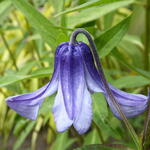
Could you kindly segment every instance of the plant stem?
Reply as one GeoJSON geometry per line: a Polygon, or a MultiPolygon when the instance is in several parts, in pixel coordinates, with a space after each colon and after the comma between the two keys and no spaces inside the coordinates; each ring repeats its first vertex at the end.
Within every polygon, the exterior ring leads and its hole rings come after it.
{"type": "Polygon", "coordinates": [[[19,70],[17,66],[15,58],[7,42],[7,41],[4,36],[2,32],[1,35],[1,37],[6,48],[7,49],[12,60],[15,68],[17,72],[19,70]]]}
{"type": "MultiPolygon", "coordinates": [[[[13,54],[11,49],[10,48],[8,42],[7,44],[7,40],[6,40],[4,35],[3,34],[2,32],[0,35],[3,42],[5,46],[8,51],[11,58],[16,71],[19,71],[19,69],[16,63],[16,60],[13,54]]],[[[25,87],[25,85],[23,81],[22,82],[21,84],[20,82],[20,87],[21,91],[23,91],[23,87],[25,87]]]]}
{"type": "Polygon", "coordinates": [[[145,59],[144,57],[145,63],[145,70],[149,70],[149,60],[150,46],[150,0],[147,0],[147,5],[145,7],[146,11],[144,12],[146,13],[145,16],[145,53],[144,55],[145,59]]]}
{"type": "Polygon", "coordinates": [[[81,29],[76,29],[72,34],[71,38],[70,39],[70,44],[72,44],[76,43],[76,38],[79,33],[81,33],[85,35],[89,42],[91,47],[92,53],[94,57],[94,58],[97,68],[98,74],[99,72],[100,79],[103,84],[105,91],[108,95],[110,99],[111,100],[113,105],[121,117],[127,128],[128,129],[131,136],[133,140],[134,141],[137,148],[137,150],[142,150],[141,144],[137,135],[135,131],[129,122],[122,110],[120,106],[115,97],[114,97],[110,88],[105,77],[101,63],[98,55],[96,46],[92,39],[91,35],[85,30],[81,29]]]}
{"type": "MultiPolygon", "coordinates": [[[[148,0],[146,1],[145,10],[145,50],[144,54],[145,66],[145,70],[149,71],[149,62],[150,46],[150,0],[148,0]]],[[[150,100],[149,102],[148,111],[146,117],[144,126],[144,130],[143,134],[142,143],[143,149],[145,149],[146,150],[150,145],[150,141],[149,143],[150,137],[150,124],[149,126],[150,120],[150,100]]],[[[150,90],[148,91],[149,93],[150,91],[150,90]]],[[[149,97],[150,99],[150,96],[149,97]]]]}
{"type": "Polygon", "coordinates": [[[104,144],[105,142],[103,137],[102,134],[101,130],[95,122],[93,120],[93,123],[95,126],[97,130],[101,143],[104,144]]]}
{"type": "MultiPolygon", "coordinates": [[[[150,133],[149,129],[150,131],[149,127],[150,129],[149,125],[150,119],[150,99],[149,101],[148,110],[145,121],[144,126],[144,130],[142,140],[142,144],[143,150],[147,150],[147,149],[150,145],[149,141],[150,137],[149,138],[150,134],[149,131],[150,133]]],[[[148,91],[149,95],[150,93],[150,88],[148,91]]],[[[150,98],[150,94],[148,97],[150,98]]]]}
{"type": "MultiPolygon", "coordinates": [[[[32,51],[32,55],[34,59],[34,50],[35,50],[37,57],[37,59],[40,63],[41,67],[44,67],[44,63],[41,61],[41,57],[39,52],[37,48],[36,47],[35,41],[33,39],[31,42],[33,48],[32,51]]],[[[33,34],[33,32],[32,32],[29,24],[27,19],[25,19],[26,21],[27,28],[29,32],[30,36],[34,35],[33,34]]]]}

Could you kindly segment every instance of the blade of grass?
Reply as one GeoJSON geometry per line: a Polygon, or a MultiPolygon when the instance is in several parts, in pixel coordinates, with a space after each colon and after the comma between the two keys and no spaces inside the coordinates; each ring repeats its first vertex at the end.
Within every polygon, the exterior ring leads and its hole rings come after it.
{"type": "MultiPolygon", "coordinates": [[[[57,46],[60,43],[57,43],[57,38],[58,38],[60,34],[64,34],[62,30],[61,28],[60,30],[61,26],[60,28],[56,26],[52,23],[31,5],[26,1],[24,0],[11,0],[12,4],[13,4],[20,10],[21,10],[24,15],[25,15],[32,27],[34,27],[39,34],[43,37],[45,41],[53,47],[53,48],[57,46]]],[[[63,26],[62,28],[64,29],[63,26]]]]}
{"type": "Polygon", "coordinates": [[[117,1],[110,4],[105,5],[97,7],[92,7],[84,10],[79,13],[78,13],[74,15],[67,16],[67,25],[70,27],[75,27],[88,22],[98,19],[103,16],[113,11],[114,11],[119,8],[124,7],[128,5],[133,3],[133,1],[131,0],[127,0],[125,1],[117,1]]]}
{"type": "Polygon", "coordinates": [[[61,12],[55,15],[55,17],[56,17],[69,13],[76,11],[82,10],[88,8],[95,6],[104,5],[102,4],[112,3],[120,0],[92,0],[94,1],[90,1],[80,5],[73,8],[71,8],[67,10],[61,12]]]}

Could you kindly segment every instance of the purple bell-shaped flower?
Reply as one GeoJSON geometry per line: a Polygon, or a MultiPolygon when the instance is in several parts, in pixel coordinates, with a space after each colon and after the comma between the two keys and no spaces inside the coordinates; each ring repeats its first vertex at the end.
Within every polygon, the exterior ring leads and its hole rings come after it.
{"type": "Polygon", "coordinates": [[[130,94],[122,91],[115,88],[111,85],[106,82],[103,73],[98,71],[94,63],[93,55],[90,50],[89,46],[82,42],[73,42],[65,42],[59,45],[56,50],[55,57],[55,62],[54,71],[53,75],[51,79],[46,85],[34,92],[10,97],[6,99],[8,106],[14,110],[19,114],[29,119],[34,120],[37,118],[39,108],[46,97],[51,95],[57,91],[53,107],[53,112],[56,125],[58,131],[62,132],[69,128],[72,124],[79,134],[85,133],[89,128],[91,124],[92,118],[92,106],[91,93],[96,92],[102,92],[106,98],[111,110],[117,118],[122,119],[119,114],[111,100],[110,91],[115,98],[126,117],[133,117],[140,114],[145,111],[148,105],[148,97],[138,94],[130,94]],[[106,84],[108,85],[109,91],[105,85],[106,84]]]}

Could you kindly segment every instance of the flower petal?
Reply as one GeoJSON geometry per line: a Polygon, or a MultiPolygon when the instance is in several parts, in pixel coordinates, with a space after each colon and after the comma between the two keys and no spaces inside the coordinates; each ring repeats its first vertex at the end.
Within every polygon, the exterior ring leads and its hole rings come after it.
{"type": "Polygon", "coordinates": [[[7,103],[9,107],[16,111],[20,115],[32,120],[35,120],[37,116],[38,112],[38,110],[45,97],[49,96],[54,93],[57,89],[58,85],[58,77],[59,65],[59,61],[57,57],[56,58],[55,63],[55,67],[53,75],[51,81],[47,84],[41,88],[31,93],[24,94],[10,97],[9,96],[6,100],[6,104],[7,103]]]}
{"type": "Polygon", "coordinates": [[[96,92],[103,92],[102,87],[101,89],[97,81],[99,79],[97,79],[93,77],[94,75],[91,69],[90,70],[90,65],[88,69],[87,70],[87,66],[84,66],[85,73],[85,77],[87,85],[88,88],[91,93],[96,92]]]}
{"type": "Polygon", "coordinates": [[[10,108],[14,110],[19,114],[22,116],[27,118],[31,120],[36,120],[38,113],[39,108],[41,103],[42,103],[42,99],[40,102],[39,100],[39,104],[31,106],[23,105],[18,103],[12,102],[11,103],[8,99],[7,103],[10,108]]]}
{"type": "Polygon", "coordinates": [[[57,80],[52,80],[52,82],[50,82],[46,85],[38,90],[32,93],[25,94],[11,97],[8,97],[6,100],[7,105],[12,109],[22,116],[26,117],[27,118],[32,120],[36,120],[36,119],[38,112],[39,108],[45,97],[46,97],[54,93],[57,89],[57,80]]]}
{"type": "Polygon", "coordinates": [[[79,48],[78,46],[69,45],[68,48],[62,55],[61,61],[61,65],[60,75],[62,90],[64,98],[65,107],[69,117],[72,121],[76,116],[76,115],[80,110],[81,103],[82,99],[83,91],[85,86],[84,73],[82,57],[80,53],[79,48]],[[75,103],[80,103],[78,104],[75,103]]]}
{"type": "MultiPolygon", "coordinates": [[[[121,91],[121,90],[115,88],[111,85],[109,84],[110,87],[114,96],[120,105],[120,106],[122,110],[126,116],[126,117],[130,118],[138,115],[142,113],[147,109],[148,103],[148,97],[145,96],[140,94],[133,94],[121,91]]],[[[116,110],[116,109],[112,103],[112,102],[109,97],[108,94],[104,94],[109,105],[113,113],[117,118],[121,119],[121,118],[119,114],[116,110]]]]}
{"type": "Polygon", "coordinates": [[[59,82],[58,90],[55,100],[53,107],[53,112],[56,125],[56,126],[58,132],[62,132],[64,131],[72,125],[73,120],[70,119],[66,111],[65,105],[64,102],[64,98],[62,92],[61,84],[59,82]]]}
{"type": "Polygon", "coordinates": [[[84,93],[83,100],[82,98],[82,103],[80,111],[73,124],[73,125],[80,135],[81,134],[82,134],[86,132],[90,127],[92,120],[92,102],[90,94],[88,90],[86,89],[88,88],[85,88],[84,93]]]}
{"type": "Polygon", "coordinates": [[[85,66],[84,64],[85,72],[85,76],[88,88],[91,92],[101,92],[105,91],[103,89],[102,82],[99,80],[101,80],[98,73],[94,63],[93,56],[91,52],[89,46],[82,42],[79,42],[79,44],[81,51],[84,62],[85,66]]]}
{"type": "Polygon", "coordinates": [[[109,84],[109,86],[115,97],[120,99],[119,104],[130,106],[141,105],[141,103],[143,104],[147,103],[148,99],[147,97],[141,94],[133,94],[122,91],[116,88],[109,84]]]}
{"type": "MultiPolygon", "coordinates": [[[[82,50],[82,54],[84,58],[84,61],[86,68],[85,67],[87,86],[88,84],[88,89],[93,92],[103,92],[111,109],[115,116],[116,116],[120,119],[121,119],[120,115],[118,113],[112,103],[107,92],[105,90],[103,84],[103,80],[102,82],[101,77],[98,73],[96,67],[95,67],[93,58],[88,46],[85,44],[81,42],[80,41],[80,46],[82,50]],[[93,81],[91,81],[91,79],[92,77],[93,81]]],[[[115,88],[109,84],[111,90],[114,96],[120,105],[123,111],[128,118],[133,117],[140,114],[146,110],[148,103],[148,99],[146,96],[138,94],[133,94],[127,93],[115,88]]]]}

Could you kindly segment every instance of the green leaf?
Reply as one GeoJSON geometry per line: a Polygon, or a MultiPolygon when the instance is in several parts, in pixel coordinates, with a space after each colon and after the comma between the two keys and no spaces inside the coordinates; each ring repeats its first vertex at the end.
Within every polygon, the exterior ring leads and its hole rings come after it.
{"type": "Polygon", "coordinates": [[[55,10],[56,13],[57,11],[57,13],[63,10],[65,0],[60,0],[62,1],[58,0],[50,0],[52,5],[53,5],[53,6],[55,10]]]}
{"type": "Polygon", "coordinates": [[[117,49],[116,47],[115,50],[112,51],[112,54],[116,57],[118,61],[122,63],[123,65],[132,70],[136,72],[140,75],[148,79],[150,79],[150,73],[146,71],[136,67],[128,63],[124,57],[117,49]]]}
{"type": "Polygon", "coordinates": [[[117,45],[121,40],[125,34],[128,28],[129,23],[130,19],[130,16],[126,18],[122,21],[113,27],[109,29],[103,33],[97,38],[95,40],[97,48],[98,49],[100,53],[100,57],[104,57],[108,55],[117,45]]]}
{"type": "Polygon", "coordinates": [[[99,7],[90,8],[82,11],[79,13],[74,15],[68,16],[68,20],[66,21],[69,23],[67,23],[69,27],[74,27],[78,25],[92,21],[97,19],[117,9],[121,7],[127,6],[128,5],[134,2],[133,0],[125,0],[127,1],[122,1],[116,2],[109,4],[99,7]]]}
{"type": "Polygon", "coordinates": [[[52,111],[52,107],[54,103],[55,97],[55,95],[52,95],[45,100],[44,101],[41,106],[39,111],[39,115],[41,115],[41,114],[46,116],[47,115],[51,113],[52,111]]]}
{"type": "Polygon", "coordinates": [[[20,130],[23,130],[29,121],[30,120],[24,119],[19,120],[15,125],[15,129],[14,127],[13,133],[15,136],[20,135],[18,134],[22,131],[20,130]]]}
{"type": "Polygon", "coordinates": [[[57,134],[57,137],[55,143],[54,142],[51,148],[53,150],[64,150],[68,149],[68,147],[72,144],[74,144],[72,143],[76,140],[74,139],[70,139],[68,136],[68,132],[67,131],[62,133],[57,134]]]}
{"type": "Polygon", "coordinates": [[[19,148],[23,143],[26,138],[29,134],[33,128],[35,124],[35,120],[33,123],[33,121],[29,123],[24,129],[18,137],[16,142],[15,143],[13,147],[13,150],[15,150],[19,149],[19,148]]]}
{"type": "Polygon", "coordinates": [[[127,58],[125,59],[136,67],[139,68],[144,68],[143,59],[143,55],[142,57],[144,48],[144,45],[143,48],[141,47],[142,45],[142,40],[141,42],[141,46],[140,45],[140,40],[139,43],[138,43],[137,39],[130,38],[130,36],[124,36],[124,37],[117,47],[119,48],[121,53],[123,53],[121,54],[127,58]],[[127,39],[128,37],[128,41],[127,39]]]}
{"type": "Polygon", "coordinates": [[[29,72],[33,67],[37,66],[38,62],[38,61],[33,60],[35,61],[30,61],[25,64],[24,65],[24,66],[20,68],[18,74],[21,74],[26,75],[28,72],[29,74],[29,72]]]}
{"type": "Polygon", "coordinates": [[[76,148],[75,150],[121,150],[119,149],[125,150],[125,148],[120,145],[118,145],[116,146],[116,144],[114,149],[112,146],[107,146],[98,144],[94,144],[92,145],[87,145],[80,148],[76,148]],[[118,146],[118,149],[117,147],[118,146]]]}
{"type": "Polygon", "coordinates": [[[59,36],[59,34],[63,34],[62,30],[60,30],[56,27],[46,18],[39,12],[26,1],[24,0],[11,0],[14,5],[19,9],[22,11],[22,12],[27,18],[29,22],[36,30],[44,39],[45,41],[53,47],[55,47],[60,43],[57,43],[57,39],[59,36]]]}
{"type": "Polygon", "coordinates": [[[27,75],[19,75],[19,72],[18,74],[14,74],[3,76],[5,77],[0,77],[0,87],[6,86],[10,84],[15,83],[19,81],[25,80],[33,78],[34,78],[49,77],[50,75],[53,71],[49,68],[41,68],[43,69],[39,69],[33,72],[31,73],[33,74],[27,75]]]}
{"type": "Polygon", "coordinates": [[[3,0],[0,4],[0,23],[1,23],[11,10],[11,2],[6,0],[4,2],[3,0]]]}
{"type": "Polygon", "coordinates": [[[150,80],[142,76],[124,76],[126,77],[122,77],[118,79],[113,82],[111,83],[118,88],[132,88],[144,86],[150,84],[150,80]]]}
{"type": "Polygon", "coordinates": [[[144,46],[141,39],[137,36],[135,35],[130,35],[128,34],[124,36],[123,41],[126,41],[133,44],[134,45],[135,45],[141,48],[142,49],[144,49],[144,46]]]}
{"type": "Polygon", "coordinates": [[[102,121],[105,122],[105,121],[108,116],[108,110],[106,101],[103,96],[103,95],[96,93],[92,95],[92,99],[94,99],[93,104],[94,114],[98,114],[102,121]]]}
{"type": "Polygon", "coordinates": [[[100,5],[114,2],[118,1],[122,1],[120,0],[92,0],[94,1],[90,1],[80,5],[73,8],[71,8],[62,12],[58,13],[55,17],[69,13],[76,11],[82,10],[88,8],[95,6],[99,6],[100,5]]]}
{"type": "Polygon", "coordinates": [[[85,137],[84,141],[84,145],[95,144],[101,144],[102,143],[99,137],[98,130],[97,132],[96,128],[92,128],[92,131],[88,133],[89,134],[85,137]]]}
{"type": "MultiPolygon", "coordinates": [[[[106,101],[103,95],[99,93],[94,93],[96,94],[92,95],[93,103],[93,120],[95,124],[96,124],[101,131],[103,135],[107,135],[108,133],[112,135],[112,137],[117,138],[121,139],[119,138],[121,138],[120,133],[116,130],[115,129],[111,123],[111,120],[108,121],[108,110],[106,101]]],[[[105,138],[107,138],[106,136],[105,138]]]]}

